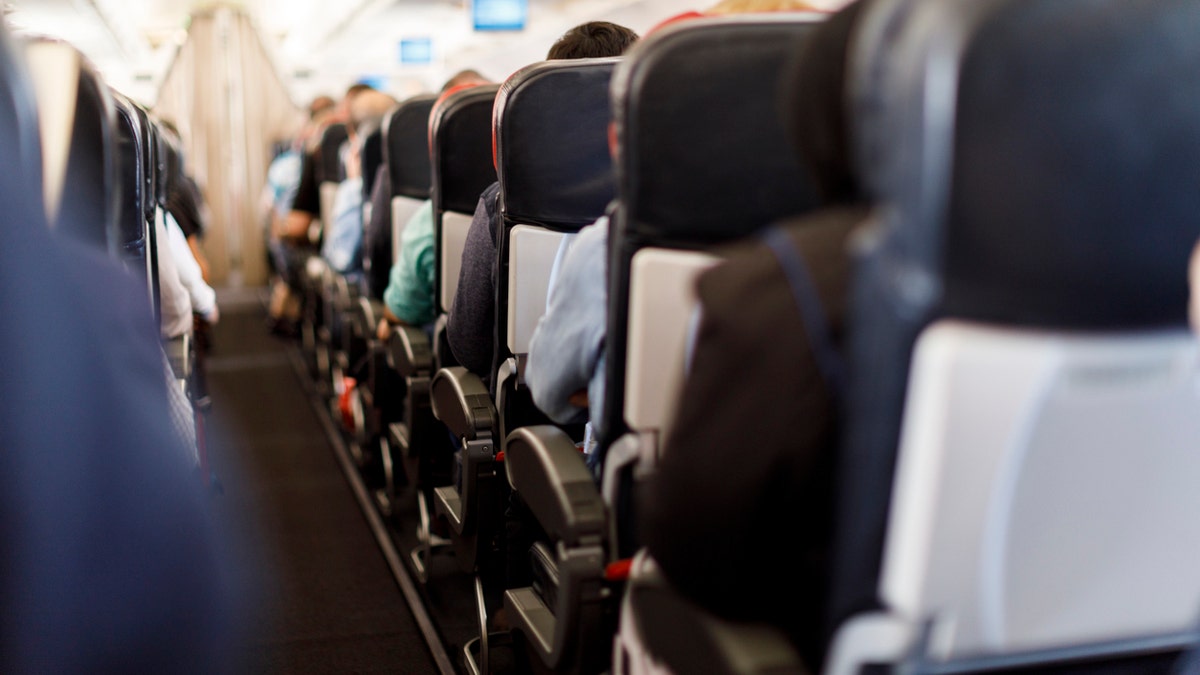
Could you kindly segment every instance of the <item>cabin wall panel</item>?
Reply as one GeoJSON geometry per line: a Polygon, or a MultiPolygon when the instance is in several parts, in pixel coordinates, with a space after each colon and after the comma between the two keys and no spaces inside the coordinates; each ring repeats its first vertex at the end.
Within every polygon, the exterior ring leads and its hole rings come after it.
{"type": "Polygon", "coordinates": [[[162,117],[172,119],[180,129],[190,171],[200,184],[208,201],[209,225],[203,246],[210,262],[213,285],[262,285],[267,279],[265,236],[266,222],[261,200],[273,142],[293,134],[302,120],[250,19],[242,13],[229,7],[196,14],[191,21],[188,38],[164,80],[154,111],[162,117]]]}

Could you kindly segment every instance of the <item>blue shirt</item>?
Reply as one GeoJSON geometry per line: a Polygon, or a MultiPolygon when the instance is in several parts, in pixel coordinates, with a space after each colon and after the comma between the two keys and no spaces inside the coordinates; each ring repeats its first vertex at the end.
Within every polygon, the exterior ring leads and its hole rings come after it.
{"type": "Polygon", "coordinates": [[[332,222],[326,226],[321,250],[321,254],[335,271],[343,274],[363,269],[361,251],[363,234],[362,217],[362,178],[351,178],[339,184],[334,203],[332,222]]]}
{"type": "Polygon", "coordinates": [[[607,256],[608,220],[603,216],[595,223],[564,239],[551,281],[546,311],[532,336],[525,374],[525,379],[536,405],[552,419],[561,424],[576,423],[590,419],[594,429],[599,433],[604,399],[604,349],[607,325],[607,256]],[[569,396],[587,388],[590,410],[571,405],[569,396]]]}
{"type": "Polygon", "coordinates": [[[434,302],[434,278],[435,274],[433,209],[431,201],[426,200],[405,225],[401,235],[399,256],[391,268],[388,285],[384,293],[383,299],[389,310],[399,319],[409,325],[418,326],[432,322],[435,317],[434,302]]]}
{"type": "Polygon", "coordinates": [[[294,199],[299,187],[302,164],[302,158],[299,152],[293,149],[288,149],[273,160],[268,169],[267,182],[267,188],[270,192],[272,206],[277,217],[283,218],[287,216],[291,209],[294,199]]]}

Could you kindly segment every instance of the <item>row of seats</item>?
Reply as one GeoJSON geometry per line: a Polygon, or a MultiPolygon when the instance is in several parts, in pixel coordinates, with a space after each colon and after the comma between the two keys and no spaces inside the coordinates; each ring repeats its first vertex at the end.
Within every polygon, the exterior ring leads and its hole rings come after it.
{"type": "Polygon", "coordinates": [[[155,148],[165,142],[144,110],[111,91],[76,51],[64,44],[12,36],[0,25],[0,135],[5,152],[0,188],[3,202],[0,345],[6,400],[0,415],[0,482],[4,564],[0,576],[0,622],[4,625],[0,659],[6,671],[78,673],[115,670],[212,672],[227,667],[235,591],[195,476],[195,447],[188,449],[168,399],[184,393],[167,374],[159,327],[152,317],[155,240],[152,218],[163,206],[155,190],[166,160],[155,148]]]}
{"type": "MultiPolygon", "coordinates": [[[[45,194],[51,230],[103,253],[122,264],[145,288],[147,314],[162,328],[163,347],[175,386],[170,389],[175,424],[207,481],[209,476],[202,440],[203,414],[209,406],[203,380],[202,355],[193,338],[193,318],[189,310],[186,316],[164,319],[164,284],[173,284],[166,295],[187,293],[168,241],[168,228],[178,228],[170,219],[172,193],[184,179],[183,156],[178,137],[151,117],[144,108],[109,88],[78,51],[66,43],[34,39],[25,48],[38,101],[45,172],[45,194]]],[[[199,263],[190,261],[198,276],[199,263]]]]}
{"type": "MultiPolygon", "coordinates": [[[[372,339],[379,298],[314,292],[311,305],[342,310],[308,313],[307,344],[315,366],[366,360],[369,373],[358,397],[360,461],[376,468],[382,508],[390,514],[406,485],[420,501],[419,541],[409,561],[421,582],[435,585],[430,558],[448,550],[476,580],[480,639],[464,649],[467,669],[487,673],[497,611],[534,660],[554,672],[804,672],[810,669],[783,625],[741,623],[709,614],[687,600],[642,556],[637,514],[682,401],[697,276],[721,262],[723,245],[763,236],[773,222],[836,222],[855,242],[845,344],[822,371],[839,409],[828,612],[819,612],[826,671],[1015,672],[1024,669],[1162,668],[1195,642],[1195,610],[1200,607],[1189,505],[1194,499],[1195,342],[1185,330],[1187,253],[1200,233],[1190,179],[1199,160],[1195,98],[1178,87],[1200,57],[1188,3],[866,0],[852,31],[844,76],[856,174],[867,193],[870,214],[821,210],[820,188],[797,159],[779,113],[778,76],[823,23],[808,14],[695,20],[658,30],[623,60],[550,61],[519,71],[503,85],[405,101],[393,113],[380,139],[392,181],[393,227],[428,189],[436,214],[438,323],[432,334],[402,325],[387,346],[372,339]],[[522,381],[529,340],[544,309],[558,240],[607,212],[611,223],[602,438],[591,471],[577,446],[582,430],[547,424],[522,381]],[[491,370],[481,375],[456,365],[442,337],[459,273],[467,223],[483,187],[500,179],[495,344],[491,370]],[[536,543],[508,537],[513,518],[531,518],[536,543]],[[616,123],[616,163],[610,164],[606,129],[616,123]]],[[[806,514],[773,513],[766,531],[783,543],[806,514]]],[[[752,445],[770,410],[760,419],[732,420],[752,445]]],[[[730,447],[728,465],[708,467],[715,477],[738,470],[738,448],[730,447]]],[[[314,370],[335,390],[332,366],[314,370]]]]}

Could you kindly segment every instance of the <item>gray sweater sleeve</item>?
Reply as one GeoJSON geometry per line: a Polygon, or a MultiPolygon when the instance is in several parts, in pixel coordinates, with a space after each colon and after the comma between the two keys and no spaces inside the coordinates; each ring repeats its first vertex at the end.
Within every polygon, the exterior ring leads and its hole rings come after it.
{"type": "Polygon", "coordinates": [[[499,216],[496,203],[500,184],[494,183],[482,192],[467,234],[458,284],[453,304],[450,309],[447,328],[447,339],[454,356],[462,366],[483,378],[490,376],[494,350],[496,234],[499,216]]]}

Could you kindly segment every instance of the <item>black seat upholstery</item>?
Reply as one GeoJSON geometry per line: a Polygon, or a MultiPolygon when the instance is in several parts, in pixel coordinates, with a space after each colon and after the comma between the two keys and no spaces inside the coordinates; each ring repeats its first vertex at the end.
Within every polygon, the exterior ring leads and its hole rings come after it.
{"type": "MultiPolygon", "coordinates": [[[[452,524],[465,523],[455,534],[475,541],[471,554],[484,580],[485,615],[497,609],[506,560],[499,556],[502,516],[509,493],[496,456],[509,430],[521,425],[549,422],[533,405],[527,390],[519,382],[517,363],[509,357],[527,352],[528,337],[545,307],[548,276],[563,232],[572,232],[600,217],[614,193],[607,138],[609,111],[609,82],[617,59],[547,61],[524,68],[505,81],[496,97],[492,123],[500,190],[498,198],[502,224],[497,236],[496,339],[493,363],[504,364],[490,379],[497,384],[495,407],[487,397],[488,388],[478,376],[461,368],[442,369],[434,379],[432,391],[435,412],[464,443],[461,485],[436,489],[438,512],[447,514],[452,524]],[[465,391],[482,392],[482,398],[463,396],[465,391]],[[528,307],[510,319],[518,304],[528,307]],[[486,414],[471,413],[479,406],[486,406],[486,414]]],[[[485,671],[489,647],[485,638],[478,651],[485,671]]]]}
{"type": "Polygon", "coordinates": [[[500,85],[481,85],[454,92],[442,100],[433,111],[430,121],[431,162],[432,166],[430,196],[433,202],[437,267],[435,278],[436,302],[439,313],[449,312],[449,297],[444,286],[458,282],[456,273],[451,280],[445,273],[448,263],[457,270],[457,261],[447,261],[443,249],[443,229],[446,213],[453,213],[469,216],[473,214],[480,195],[487,186],[496,181],[496,172],[492,157],[491,119],[493,105],[500,85]]]}
{"type": "Polygon", "coordinates": [[[379,167],[382,165],[384,156],[382,127],[371,130],[362,141],[362,147],[360,151],[363,202],[364,206],[370,204],[371,196],[379,167]]]}
{"type": "MultiPolygon", "coordinates": [[[[389,345],[381,344],[374,338],[375,329],[383,313],[381,298],[391,278],[389,273],[399,246],[399,231],[423,201],[429,198],[430,170],[428,120],[436,96],[420,95],[401,102],[384,117],[381,128],[381,158],[386,168],[389,184],[381,187],[389,194],[386,201],[388,236],[379,238],[392,242],[390,248],[368,245],[367,276],[368,296],[358,298],[356,318],[367,343],[368,362],[366,383],[360,382],[358,388],[366,423],[358,441],[362,447],[378,444],[384,485],[376,495],[384,513],[392,513],[402,472],[392,461],[390,441],[386,437],[389,426],[400,423],[405,432],[412,427],[404,425],[408,384],[396,368],[397,359],[389,345]]],[[[401,360],[413,363],[408,354],[414,350],[426,352],[429,344],[419,333],[400,330],[404,335],[395,338],[401,360]],[[419,345],[405,345],[405,336],[419,345]]],[[[372,213],[371,220],[380,221],[380,214],[372,213]]],[[[427,380],[431,373],[425,372],[420,376],[427,380]]],[[[410,437],[400,434],[404,440],[411,441],[410,437]]]]}
{"type": "Polygon", "coordinates": [[[874,52],[888,74],[874,100],[858,99],[859,139],[890,139],[878,152],[873,188],[881,217],[861,256],[855,288],[850,347],[849,415],[839,478],[839,533],[833,603],[836,620],[877,606],[889,512],[896,504],[892,491],[915,344],[929,327],[952,320],[1030,334],[1076,336],[1126,336],[1182,329],[1186,322],[1186,257],[1200,234],[1200,196],[1189,181],[1200,169],[1200,95],[1178,83],[1188,80],[1200,62],[1199,18],[1190,2],[1027,2],[998,0],[979,3],[919,2],[892,28],[894,47],[874,52]]]}
{"type": "MultiPolygon", "coordinates": [[[[631,269],[635,254],[650,247],[689,254],[747,235],[777,219],[809,210],[817,204],[816,196],[794,155],[776,110],[777,73],[816,18],[811,16],[765,16],[690,21],[672,26],[642,41],[616,69],[612,82],[612,103],[618,139],[616,170],[617,204],[610,223],[609,294],[602,452],[630,428],[625,421],[626,352],[631,269]]],[[[636,540],[615,516],[623,515],[624,496],[606,506],[583,464],[581,455],[550,428],[519,428],[508,440],[506,462],[510,479],[549,534],[559,540],[556,575],[558,587],[550,594],[529,588],[511,590],[505,595],[509,615],[545,665],[560,672],[597,672],[607,667],[616,612],[614,599],[621,597],[620,577],[606,578],[606,564],[631,554],[636,540]],[[624,547],[610,537],[613,532],[627,540],[624,547]]],[[[673,330],[682,335],[686,317],[673,330]]]]}
{"type": "MultiPolygon", "coordinates": [[[[429,114],[430,198],[433,204],[435,253],[435,308],[443,317],[449,306],[447,283],[457,283],[458,259],[446,263],[443,239],[447,219],[453,220],[452,228],[462,237],[482,191],[496,179],[491,154],[490,116],[498,85],[486,85],[449,92],[438,100],[429,114]],[[453,274],[449,274],[446,265],[452,265],[453,274]]],[[[433,346],[422,329],[397,325],[390,349],[395,368],[406,380],[405,421],[388,427],[389,464],[400,464],[394,459],[402,459],[408,482],[417,489],[422,516],[417,535],[422,547],[410,555],[419,579],[427,581],[428,557],[432,552],[429,516],[434,513],[433,490],[450,482],[452,458],[451,437],[434,415],[430,394],[434,374],[439,366],[453,365],[445,344],[443,319],[435,330],[433,346]]],[[[475,570],[475,539],[470,536],[456,538],[461,550],[458,563],[467,571],[475,570]]],[[[409,195],[420,194],[419,178],[403,170],[405,187],[409,195]]],[[[420,148],[410,126],[404,145],[407,159],[420,148]]],[[[474,533],[474,518],[453,523],[458,532],[474,533]]],[[[419,99],[405,116],[420,117],[424,103],[419,99]]]]}
{"type": "Polygon", "coordinates": [[[431,180],[429,142],[429,116],[436,99],[435,95],[420,95],[401,102],[385,119],[383,128],[385,152],[391,183],[391,193],[393,197],[401,196],[422,200],[429,198],[431,180]]]}
{"type": "Polygon", "coordinates": [[[116,196],[119,177],[117,169],[116,111],[109,90],[85,59],[69,45],[40,40],[29,45],[30,55],[37,65],[39,51],[68,51],[73,55],[71,72],[51,72],[35,66],[35,84],[41,92],[66,87],[75,89],[70,133],[64,164],[51,157],[54,166],[61,167],[62,175],[46,176],[49,182],[62,186],[57,203],[47,205],[52,214],[51,227],[60,233],[106,251],[110,250],[110,234],[114,234],[119,205],[116,196]]]}
{"type": "Polygon", "coordinates": [[[329,124],[324,130],[319,143],[319,157],[320,161],[317,168],[317,183],[339,183],[344,177],[344,172],[340,159],[340,149],[342,145],[348,138],[348,131],[345,124],[339,123],[329,124]]]}
{"type": "MultiPolygon", "coordinates": [[[[616,194],[607,133],[610,117],[609,87],[618,58],[542,62],[525,68],[506,80],[497,97],[493,119],[502,227],[499,233],[496,281],[496,354],[492,361],[499,369],[511,357],[525,354],[529,337],[546,303],[546,285],[554,251],[547,258],[543,252],[559,238],[550,236],[538,252],[528,251],[521,264],[537,270],[510,269],[513,257],[513,228],[522,225],[569,234],[599,219],[616,194]],[[512,290],[520,296],[514,298],[509,285],[512,277],[533,276],[524,288],[512,290]],[[513,302],[529,307],[524,312],[513,302]]],[[[532,406],[526,390],[516,387],[516,378],[492,373],[501,415],[500,439],[518,425],[547,422],[532,406]],[[506,390],[501,379],[511,384],[506,390]],[[509,396],[501,401],[501,391],[509,396]]],[[[516,373],[515,361],[506,372],[510,376],[516,373]]]]}
{"type": "Polygon", "coordinates": [[[148,156],[147,145],[150,141],[147,116],[137,105],[123,96],[114,95],[117,114],[118,163],[121,176],[119,198],[119,217],[114,221],[115,231],[110,237],[118,257],[145,285],[153,303],[153,271],[148,253],[150,242],[150,223],[147,217],[148,203],[153,204],[153,196],[148,190],[147,171],[153,170],[147,161],[148,156]]]}
{"type": "Polygon", "coordinates": [[[811,19],[763,15],[681,23],[646,41],[629,65],[619,70],[614,85],[614,107],[621,155],[617,164],[619,206],[614,219],[609,301],[604,435],[609,441],[624,433],[625,367],[630,259],[642,246],[701,249],[743,237],[776,220],[809,210],[818,204],[816,194],[795,156],[778,114],[775,96],[778,72],[811,19]]]}

